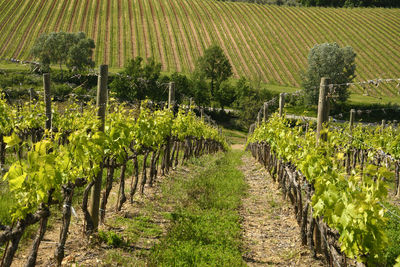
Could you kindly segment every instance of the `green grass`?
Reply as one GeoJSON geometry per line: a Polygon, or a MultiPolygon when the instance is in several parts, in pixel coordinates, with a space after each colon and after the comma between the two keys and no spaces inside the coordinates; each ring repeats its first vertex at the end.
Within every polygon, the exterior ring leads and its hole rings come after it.
{"type": "MultiPolygon", "coordinates": [[[[82,0],[78,3],[68,2],[65,6],[65,12],[60,11],[65,1],[56,1],[53,11],[49,11],[53,1],[45,1],[42,9],[35,5],[33,14],[25,12],[28,0],[22,0],[21,5],[15,5],[15,12],[3,11],[0,15],[0,26],[3,22],[5,27],[0,27],[0,34],[5,37],[1,42],[0,58],[8,58],[18,56],[28,59],[28,51],[39,34],[59,30],[82,30],[95,39],[96,45],[95,60],[98,65],[108,61],[112,68],[121,68],[128,58],[132,58],[132,54],[146,57],[151,55],[164,62],[163,70],[169,72],[176,70],[188,72],[193,69],[194,62],[207,46],[214,42],[220,45],[225,51],[232,64],[236,77],[244,75],[254,79],[261,78],[265,83],[295,87],[300,85],[300,71],[306,68],[308,51],[315,43],[336,42],[342,46],[351,45],[357,54],[357,81],[379,78],[397,78],[400,68],[400,37],[397,33],[400,22],[400,9],[362,8],[345,9],[335,8],[305,8],[218,1],[190,0],[190,5],[184,0],[171,1],[167,0],[154,1],[124,0],[120,3],[111,1],[110,18],[110,25],[106,24],[106,9],[108,1],[100,1],[99,11],[96,15],[96,5],[98,1],[91,1],[88,6],[87,19],[82,19],[84,6],[82,0]],[[118,8],[120,4],[123,27],[119,31],[118,8]],[[123,41],[117,36],[121,30],[123,41]],[[59,17],[60,25],[55,25],[59,17]],[[129,26],[131,19],[135,22],[129,26]],[[72,8],[76,3],[77,9],[72,8]],[[19,24],[19,18],[23,19],[19,24]]],[[[377,88],[371,88],[371,95],[391,97],[397,94],[396,85],[383,85],[377,88]]],[[[354,87],[353,92],[362,95],[362,89],[354,87]]]]}
{"type": "Polygon", "coordinates": [[[117,217],[113,218],[111,222],[109,220],[108,224],[116,228],[123,228],[124,231],[122,235],[127,245],[136,243],[140,237],[155,238],[159,237],[162,233],[160,226],[156,224],[148,217],[144,215],[140,215],[129,218],[117,217]]]}
{"type": "Polygon", "coordinates": [[[244,144],[246,139],[247,133],[240,131],[223,128],[223,133],[226,138],[227,138],[229,143],[234,144],[244,144]]]}
{"type": "Polygon", "coordinates": [[[390,104],[388,103],[395,104],[400,104],[400,97],[398,96],[389,97],[387,96],[382,96],[378,97],[368,96],[356,94],[351,94],[349,101],[350,104],[390,104]]]}
{"type": "Polygon", "coordinates": [[[195,168],[192,175],[179,177],[169,191],[169,198],[178,203],[174,211],[170,214],[171,226],[166,237],[162,239],[161,243],[154,248],[151,254],[151,265],[161,266],[244,266],[240,250],[241,238],[240,217],[237,210],[240,206],[241,200],[246,188],[242,173],[235,168],[241,164],[241,152],[230,152],[216,157],[207,156],[195,161],[195,165],[200,166],[195,168]]]}
{"type": "Polygon", "coordinates": [[[10,197],[13,195],[9,193],[7,184],[1,181],[0,182],[0,224],[7,225],[11,225],[11,217],[10,208],[16,203],[14,198],[10,197]]]}

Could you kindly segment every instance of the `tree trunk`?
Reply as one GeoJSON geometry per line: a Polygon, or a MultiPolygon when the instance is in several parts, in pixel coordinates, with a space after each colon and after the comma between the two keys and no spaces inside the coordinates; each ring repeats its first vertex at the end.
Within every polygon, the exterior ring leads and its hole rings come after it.
{"type": "Polygon", "coordinates": [[[130,202],[132,205],[133,201],[133,197],[137,189],[139,177],[139,170],[138,163],[137,154],[134,154],[133,158],[134,172],[132,176],[131,184],[130,197],[130,202]]]}
{"type": "Polygon", "coordinates": [[[109,165],[108,168],[106,183],[106,187],[104,193],[103,191],[103,195],[100,208],[100,222],[103,223],[104,221],[106,209],[107,204],[109,195],[112,189],[113,178],[114,174],[115,166],[114,167],[115,161],[115,160],[111,159],[113,160],[108,160],[109,165]]]}
{"type": "Polygon", "coordinates": [[[3,168],[5,164],[5,150],[6,144],[4,143],[3,134],[0,134],[0,167],[3,168]]]}
{"type": "Polygon", "coordinates": [[[156,161],[155,163],[157,151],[153,151],[152,154],[150,162],[150,175],[149,184],[151,187],[153,186],[154,178],[156,174],[156,161]]]}
{"type": "Polygon", "coordinates": [[[120,184],[118,196],[117,203],[116,211],[120,211],[122,207],[122,205],[126,202],[125,187],[125,179],[126,165],[126,161],[122,166],[121,170],[120,179],[120,184]]]}
{"type": "Polygon", "coordinates": [[[86,235],[88,235],[93,232],[94,228],[93,220],[88,210],[88,205],[89,193],[91,189],[95,183],[95,179],[86,186],[86,187],[84,191],[81,208],[84,214],[84,231],[86,235]]]}
{"type": "Polygon", "coordinates": [[[50,213],[49,206],[52,201],[52,195],[54,190],[53,189],[49,191],[48,196],[48,200],[47,204],[42,203],[42,207],[41,209],[45,212],[40,220],[40,226],[32,247],[31,252],[28,258],[27,262],[26,267],[34,267],[36,264],[37,255],[40,244],[42,240],[47,229],[48,217],[49,219],[50,213]]]}
{"type": "Polygon", "coordinates": [[[61,229],[59,242],[56,249],[55,253],[55,257],[57,262],[57,267],[61,266],[62,261],[64,257],[64,252],[70,224],[71,216],[71,208],[74,191],[74,185],[70,183],[66,184],[68,185],[63,186],[62,190],[63,190],[64,199],[63,210],[62,227],[61,229]]]}
{"type": "Polygon", "coordinates": [[[144,189],[147,179],[147,174],[146,165],[148,156],[150,152],[146,150],[143,160],[142,177],[140,191],[142,195],[144,193],[144,189]]]}

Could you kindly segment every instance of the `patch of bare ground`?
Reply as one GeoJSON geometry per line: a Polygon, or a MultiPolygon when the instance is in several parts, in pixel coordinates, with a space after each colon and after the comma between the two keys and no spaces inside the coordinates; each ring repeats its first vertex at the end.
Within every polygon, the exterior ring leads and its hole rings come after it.
{"type": "Polygon", "coordinates": [[[245,145],[243,144],[232,144],[231,147],[232,149],[237,150],[244,150],[245,145]]]}
{"type": "MultiPolygon", "coordinates": [[[[73,207],[77,214],[77,217],[72,216],[70,228],[65,250],[65,255],[62,266],[148,266],[147,259],[152,247],[159,242],[160,238],[166,234],[169,224],[169,220],[165,218],[165,214],[173,211],[174,203],[170,203],[169,199],[163,198],[162,192],[165,183],[168,188],[170,183],[171,175],[167,176],[158,176],[152,187],[146,185],[143,196],[138,191],[135,195],[133,204],[129,204],[129,199],[123,206],[121,212],[116,212],[115,208],[118,192],[118,185],[114,184],[108,201],[105,222],[99,226],[99,231],[111,231],[122,237],[128,244],[120,248],[114,248],[104,243],[100,242],[98,238],[94,237],[87,237],[82,233],[83,225],[83,214],[80,209],[79,204],[75,204],[73,207]]],[[[52,216],[54,220],[47,231],[39,249],[36,266],[55,266],[54,254],[59,238],[59,233],[61,226],[61,215],[52,216]]],[[[12,266],[25,266],[32,242],[28,241],[22,246],[14,260],[12,266]]],[[[129,197],[130,177],[125,180],[126,186],[126,196],[129,197]]],[[[181,167],[172,174],[186,173],[189,171],[185,167],[181,167]]]]}
{"type": "Polygon", "coordinates": [[[296,220],[290,203],[283,199],[278,185],[274,183],[265,169],[248,154],[245,154],[242,159],[244,164],[238,168],[244,173],[246,183],[249,185],[248,194],[243,200],[242,208],[240,212],[243,220],[242,224],[243,234],[244,252],[243,257],[248,266],[324,266],[323,262],[313,258],[307,247],[301,246],[300,229],[296,220]]]}

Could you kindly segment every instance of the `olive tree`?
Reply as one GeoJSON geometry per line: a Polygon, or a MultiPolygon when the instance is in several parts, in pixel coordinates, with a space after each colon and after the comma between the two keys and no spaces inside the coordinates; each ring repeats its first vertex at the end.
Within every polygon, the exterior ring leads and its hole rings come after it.
{"type": "Polygon", "coordinates": [[[86,36],[83,32],[74,33],[58,32],[53,32],[48,34],[42,34],[35,42],[31,50],[31,55],[35,58],[39,60],[45,71],[49,70],[51,64],[58,64],[62,73],[62,66],[65,65],[72,70],[83,70],[88,67],[93,67],[94,63],[92,59],[93,50],[95,47],[94,41],[86,36]]]}
{"type": "Polygon", "coordinates": [[[332,84],[345,84],[343,85],[334,87],[335,93],[339,102],[343,102],[347,100],[349,96],[348,87],[346,84],[352,82],[355,77],[356,64],[355,63],[356,53],[354,52],[352,47],[345,47],[341,48],[337,43],[326,43],[315,45],[310,51],[308,57],[308,69],[303,75],[303,85],[305,93],[305,99],[308,104],[317,104],[318,102],[319,88],[321,77],[330,77],[332,84]]]}

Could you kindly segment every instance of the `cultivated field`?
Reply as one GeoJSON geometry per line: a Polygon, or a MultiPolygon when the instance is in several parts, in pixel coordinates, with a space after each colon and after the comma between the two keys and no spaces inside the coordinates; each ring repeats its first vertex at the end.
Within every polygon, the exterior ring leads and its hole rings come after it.
{"type": "MultiPolygon", "coordinates": [[[[300,86],[300,71],[306,67],[308,50],[315,44],[326,42],[337,42],[342,46],[351,45],[357,53],[357,80],[361,81],[374,78],[400,78],[400,9],[360,9],[300,8],[200,0],[61,0],[0,0],[0,58],[29,59],[29,48],[40,34],[55,31],[84,31],[96,41],[95,60],[97,64],[106,63],[114,67],[123,67],[126,60],[139,55],[146,58],[153,57],[162,63],[164,71],[182,71],[187,72],[193,69],[197,58],[212,42],[220,45],[226,53],[233,66],[233,70],[237,77],[242,75],[262,80],[270,84],[300,86]]],[[[392,96],[399,94],[395,84],[380,86],[371,93],[392,96]]],[[[364,93],[361,87],[352,89],[357,93],[364,93]]]]}

